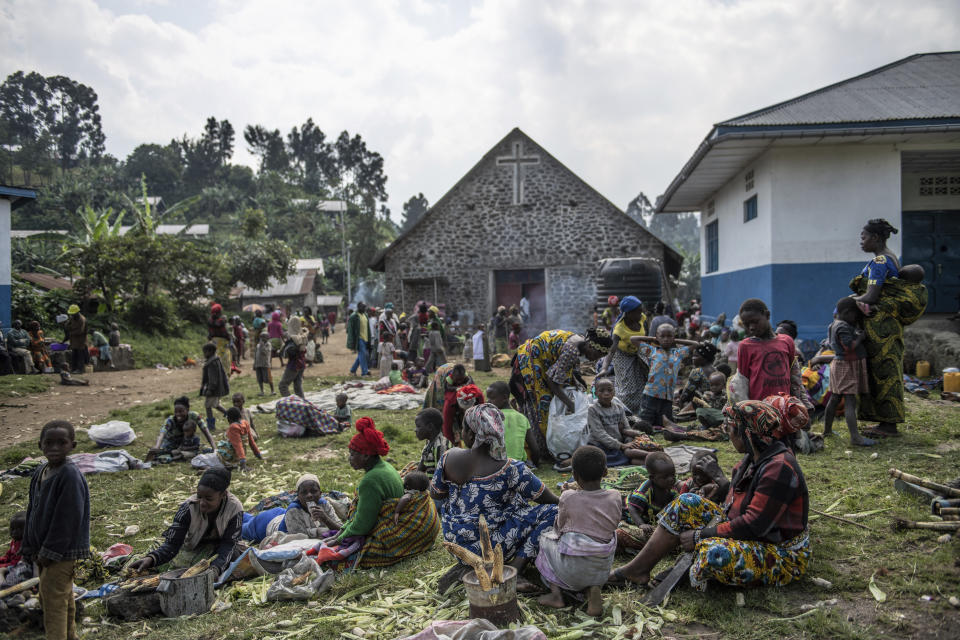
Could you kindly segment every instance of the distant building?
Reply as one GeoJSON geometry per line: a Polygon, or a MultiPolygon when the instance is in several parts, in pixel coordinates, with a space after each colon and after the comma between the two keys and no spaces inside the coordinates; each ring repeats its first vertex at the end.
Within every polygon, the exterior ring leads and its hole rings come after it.
{"type": "MultiPolygon", "coordinates": [[[[157,225],[154,229],[156,234],[161,235],[175,235],[179,234],[189,237],[204,237],[209,235],[209,224],[203,224],[195,223],[190,225],[178,224],[163,224],[157,225]]],[[[11,237],[20,238],[26,238],[43,234],[69,235],[70,231],[59,229],[47,229],[45,230],[11,230],[11,237]]],[[[134,227],[126,225],[120,227],[119,235],[125,235],[134,227]]]]}
{"type": "Polygon", "coordinates": [[[11,211],[37,197],[36,190],[0,185],[0,321],[5,330],[11,326],[11,211]]]}
{"type": "Polygon", "coordinates": [[[803,338],[822,338],[837,299],[850,293],[848,283],[872,257],[859,249],[859,232],[869,218],[885,218],[901,231],[887,243],[905,262],[923,265],[929,294],[928,312],[957,312],[960,290],[960,52],[918,54],[796,98],[716,124],[655,205],[657,213],[700,211],[702,304],[705,314],[735,314],[744,298],[759,297],[771,306],[773,320],[794,319],[803,338]]]}
{"type": "MultiPolygon", "coordinates": [[[[583,331],[592,321],[593,308],[598,302],[597,282],[601,260],[608,258],[647,258],[656,261],[667,295],[683,261],[679,254],[605,198],[520,130],[514,129],[498,143],[407,231],[377,255],[370,268],[386,273],[386,298],[408,314],[419,299],[445,303],[446,314],[457,312],[463,322],[486,322],[498,306],[517,304],[526,296],[531,316],[525,329],[528,334],[548,328],[583,331]]],[[[656,300],[645,300],[651,307],[656,300]]]]}
{"type": "Polygon", "coordinates": [[[16,277],[31,284],[35,288],[43,291],[58,290],[72,290],[74,283],[68,279],[43,273],[29,272],[21,272],[15,274],[16,277]]]}
{"type": "Polygon", "coordinates": [[[318,295],[322,293],[322,279],[324,274],[323,259],[305,259],[296,261],[295,272],[283,282],[272,279],[268,287],[261,290],[252,289],[240,283],[231,292],[231,297],[239,299],[241,307],[253,304],[264,306],[270,305],[275,308],[282,308],[287,304],[291,304],[292,310],[298,310],[304,306],[316,307],[318,295]]]}

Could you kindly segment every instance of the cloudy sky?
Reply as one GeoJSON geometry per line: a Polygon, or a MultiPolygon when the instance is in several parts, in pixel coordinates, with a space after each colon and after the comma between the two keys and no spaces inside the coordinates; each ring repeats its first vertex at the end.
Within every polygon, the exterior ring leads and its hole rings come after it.
{"type": "MultiPolygon", "coordinates": [[[[310,117],[332,137],[343,129],[361,134],[371,148],[385,155],[392,215],[398,221],[403,201],[419,191],[435,201],[509,130],[517,125],[621,208],[641,190],[653,200],[664,189],[714,122],[771,104],[915,53],[956,49],[960,44],[960,4],[955,0],[665,0],[661,2],[616,0],[351,0],[258,0],[0,0],[0,73],[21,69],[69,76],[97,90],[109,152],[122,159],[140,142],[166,142],[182,135],[198,136],[207,115],[230,119],[239,133],[250,122],[286,131],[310,117]]],[[[253,164],[240,135],[234,161],[253,164]]]]}

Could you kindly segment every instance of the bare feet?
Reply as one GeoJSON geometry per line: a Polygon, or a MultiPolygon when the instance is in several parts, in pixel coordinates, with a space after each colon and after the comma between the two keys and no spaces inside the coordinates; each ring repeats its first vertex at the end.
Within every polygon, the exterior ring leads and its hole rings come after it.
{"type": "Polygon", "coordinates": [[[538,591],[538,587],[525,578],[518,575],[516,589],[518,593],[530,593],[538,591]]]}
{"type": "Polygon", "coordinates": [[[644,573],[633,575],[629,575],[623,571],[624,567],[613,569],[608,577],[607,584],[624,586],[626,583],[631,582],[642,586],[648,584],[650,579],[649,573],[644,573]]]}
{"type": "Polygon", "coordinates": [[[561,591],[555,585],[551,585],[551,592],[538,598],[537,601],[540,605],[559,609],[564,607],[565,603],[561,591]]]}
{"type": "Polygon", "coordinates": [[[601,592],[599,586],[593,586],[588,588],[587,593],[587,605],[586,612],[588,616],[595,617],[600,617],[603,613],[603,605],[601,592]]]}

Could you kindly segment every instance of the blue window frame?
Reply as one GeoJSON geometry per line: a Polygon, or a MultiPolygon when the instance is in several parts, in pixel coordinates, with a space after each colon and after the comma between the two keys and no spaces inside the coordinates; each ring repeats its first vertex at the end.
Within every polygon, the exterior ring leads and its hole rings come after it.
{"type": "Polygon", "coordinates": [[[744,223],[745,223],[758,217],[757,196],[754,195],[743,202],[744,223]]]}
{"type": "Polygon", "coordinates": [[[719,251],[718,228],[718,221],[713,221],[706,226],[706,273],[710,273],[718,271],[719,265],[719,251]]]}

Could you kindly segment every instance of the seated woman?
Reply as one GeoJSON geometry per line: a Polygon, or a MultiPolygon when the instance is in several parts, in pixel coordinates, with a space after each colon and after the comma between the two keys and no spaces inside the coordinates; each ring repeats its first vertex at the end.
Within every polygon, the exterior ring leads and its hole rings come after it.
{"type": "Polygon", "coordinates": [[[285,507],[276,507],[262,511],[255,515],[244,512],[241,538],[256,543],[277,532],[290,533],[301,533],[310,538],[321,538],[324,532],[341,529],[342,523],[329,503],[323,496],[317,475],[307,473],[300,476],[296,483],[296,499],[285,507]]]}
{"type": "MultiPolygon", "coordinates": [[[[477,553],[481,552],[477,526],[480,516],[484,516],[490,531],[492,545],[502,544],[504,557],[520,572],[531,557],[536,559],[539,549],[539,538],[543,532],[553,526],[557,513],[558,498],[521,461],[507,459],[502,412],[491,404],[479,404],[466,411],[463,441],[470,449],[473,473],[460,484],[456,482],[457,469],[445,470],[445,465],[453,454],[463,451],[455,449],[445,455],[437,465],[430,488],[432,498],[444,501],[441,514],[444,539],[477,553]],[[529,501],[537,502],[535,507],[529,501]]],[[[438,586],[441,593],[470,569],[464,565],[459,565],[442,577],[438,586]]],[[[517,589],[530,591],[533,585],[520,576],[517,589]]]]}
{"type": "Polygon", "coordinates": [[[365,471],[357,487],[357,497],[341,530],[324,541],[328,547],[348,548],[359,539],[363,541],[357,566],[364,568],[388,566],[432,548],[440,528],[439,521],[433,502],[425,492],[411,501],[395,519],[396,502],[405,494],[398,470],[382,459],[391,449],[370,417],[362,417],[356,423],[357,433],[349,443],[349,461],[352,468],[365,471]]]}
{"type": "Polygon", "coordinates": [[[200,478],[196,493],[181,504],[171,524],[162,536],[163,542],[158,547],[130,566],[133,571],[144,571],[151,568],[171,568],[188,567],[216,554],[210,568],[219,574],[243,552],[240,543],[243,509],[239,500],[227,490],[232,476],[227,469],[208,469],[200,478]]]}
{"type": "Polygon", "coordinates": [[[765,402],[747,400],[724,409],[726,430],[735,449],[746,455],[733,469],[729,490],[722,507],[698,494],[684,492],[660,512],[656,529],[639,554],[628,564],[612,572],[610,582],[630,581],[646,585],[654,566],[677,546],[696,553],[689,572],[691,584],[702,592],[710,579],[729,585],[783,585],[804,576],[811,553],[807,527],[809,497],[803,474],[792,452],[772,435],[780,426],[780,414],[765,402]]]}
{"type": "Polygon", "coordinates": [[[167,417],[158,436],[155,447],[150,450],[146,459],[149,461],[158,454],[169,454],[181,447],[184,440],[184,426],[190,420],[194,421],[212,448],[217,448],[205,423],[196,412],[190,411],[189,397],[181,396],[174,401],[174,409],[173,414],[167,417]]]}
{"type": "Polygon", "coordinates": [[[341,432],[342,428],[334,416],[297,395],[292,395],[277,400],[275,407],[275,413],[277,420],[277,432],[283,437],[301,437],[327,435],[341,432]]]}

